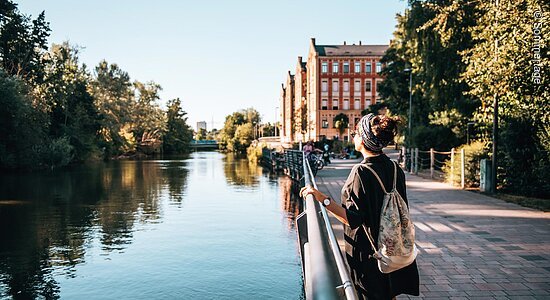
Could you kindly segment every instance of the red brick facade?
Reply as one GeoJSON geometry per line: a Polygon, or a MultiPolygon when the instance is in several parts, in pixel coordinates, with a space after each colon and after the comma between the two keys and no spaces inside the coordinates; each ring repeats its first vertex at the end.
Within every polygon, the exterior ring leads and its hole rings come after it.
{"type": "Polygon", "coordinates": [[[379,62],[388,45],[315,45],[315,39],[311,39],[307,63],[302,63],[300,56],[296,72],[297,76],[292,77],[290,73],[284,86],[281,99],[281,105],[286,113],[281,114],[282,127],[293,131],[284,130],[280,140],[284,142],[293,142],[311,140],[320,140],[324,138],[337,138],[348,140],[348,131],[347,129],[340,138],[338,130],[333,126],[333,118],[342,112],[349,117],[349,128],[354,128],[357,120],[361,117],[361,111],[365,109],[370,105],[380,101],[377,91],[377,85],[382,79],[378,73],[383,68],[379,62]],[[301,81],[296,83],[304,89],[296,88],[293,97],[289,97],[287,87],[294,88],[295,82],[289,82],[291,78],[301,81]],[[292,106],[293,114],[289,111],[292,106]]]}

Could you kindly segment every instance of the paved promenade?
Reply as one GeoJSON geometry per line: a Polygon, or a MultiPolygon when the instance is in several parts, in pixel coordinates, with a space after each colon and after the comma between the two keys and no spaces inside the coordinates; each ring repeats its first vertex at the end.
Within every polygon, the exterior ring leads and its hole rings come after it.
{"type": "MultiPolygon", "coordinates": [[[[416,242],[421,252],[418,258],[421,286],[421,297],[427,299],[550,299],[550,214],[530,209],[472,192],[463,191],[443,183],[436,182],[412,175],[407,175],[407,191],[413,219],[416,226],[416,242]]],[[[331,195],[333,199],[340,200],[340,190],[352,166],[357,160],[336,160],[317,174],[316,180],[320,190],[331,195]]],[[[343,227],[333,218],[333,225],[341,245],[343,244],[343,227]]],[[[397,299],[408,299],[402,296],[397,299]]]]}

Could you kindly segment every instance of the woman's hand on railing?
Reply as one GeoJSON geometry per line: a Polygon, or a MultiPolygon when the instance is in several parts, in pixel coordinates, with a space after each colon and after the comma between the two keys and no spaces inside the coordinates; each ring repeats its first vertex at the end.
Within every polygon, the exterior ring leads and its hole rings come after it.
{"type": "Polygon", "coordinates": [[[328,198],[329,197],[318,190],[311,186],[304,186],[300,191],[300,195],[304,198],[308,195],[313,195],[314,199],[320,202],[324,201],[323,200],[328,198]]]}

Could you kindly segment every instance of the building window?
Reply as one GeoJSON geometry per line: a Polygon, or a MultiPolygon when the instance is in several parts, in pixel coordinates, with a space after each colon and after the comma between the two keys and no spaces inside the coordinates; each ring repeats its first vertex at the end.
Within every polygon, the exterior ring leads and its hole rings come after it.
{"type": "Polygon", "coordinates": [[[344,99],[343,108],[345,110],[349,110],[349,99],[344,99]]]}
{"type": "Polygon", "coordinates": [[[371,99],[369,98],[368,97],[365,101],[365,109],[368,109],[369,107],[372,103],[371,99]]]}
{"type": "Polygon", "coordinates": [[[339,71],[339,63],[337,62],[333,62],[332,66],[333,68],[332,72],[334,73],[338,73],[339,71]]]}
{"type": "Polygon", "coordinates": [[[328,92],[328,82],[326,81],[322,81],[322,83],[321,88],[322,92],[328,92]]]}
{"type": "Polygon", "coordinates": [[[382,68],[382,64],[379,62],[377,62],[376,65],[376,72],[379,73],[381,72],[382,68]]]}
{"type": "Polygon", "coordinates": [[[322,99],[321,108],[323,110],[327,110],[328,108],[328,100],[326,99],[322,99]]]}
{"type": "Polygon", "coordinates": [[[332,82],[332,89],[333,93],[337,93],[339,89],[339,82],[336,80],[332,82]]]}
{"type": "Polygon", "coordinates": [[[338,110],[338,99],[333,99],[332,104],[332,109],[334,110],[338,110]]]}
{"type": "Polygon", "coordinates": [[[371,92],[372,88],[371,85],[371,81],[369,80],[368,79],[365,83],[365,91],[367,92],[371,92]]]}
{"type": "Polygon", "coordinates": [[[327,73],[328,71],[328,63],[326,62],[322,62],[322,73],[327,73]]]}
{"type": "Polygon", "coordinates": [[[344,62],[343,65],[343,72],[345,73],[349,73],[349,62],[344,62]]]}
{"type": "Polygon", "coordinates": [[[367,73],[371,73],[372,69],[371,71],[371,63],[369,62],[368,61],[365,65],[365,72],[367,73]]]}
{"type": "Polygon", "coordinates": [[[359,110],[361,109],[360,104],[360,99],[355,99],[354,104],[354,108],[355,110],[359,110]]]}
{"type": "Polygon", "coordinates": [[[376,94],[378,95],[379,94],[379,90],[381,81],[377,81],[376,84],[376,94]]]}
{"type": "Polygon", "coordinates": [[[344,81],[343,89],[345,89],[342,91],[346,92],[349,92],[349,81],[345,80],[347,81],[344,81]]]}
{"type": "Polygon", "coordinates": [[[361,71],[361,63],[359,62],[355,62],[354,72],[356,73],[360,73],[361,71]]]}
{"type": "Polygon", "coordinates": [[[356,80],[354,86],[354,91],[359,93],[360,91],[360,80],[356,80]]]}
{"type": "Polygon", "coordinates": [[[327,120],[328,119],[323,119],[322,122],[322,128],[328,128],[329,124],[327,120]]]}

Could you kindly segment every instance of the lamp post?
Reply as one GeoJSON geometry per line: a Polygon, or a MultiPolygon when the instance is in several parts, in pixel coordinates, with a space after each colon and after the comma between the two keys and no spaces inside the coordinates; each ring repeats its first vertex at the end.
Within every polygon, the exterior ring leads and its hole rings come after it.
{"type": "Polygon", "coordinates": [[[278,125],[277,127],[278,115],[278,111],[279,107],[275,107],[275,114],[274,129],[274,135],[278,137],[277,130],[278,125]]]}
{"type": "MultiPolygon", "coordinates": [[[[408,134],[408,139],[411,139],[412,135],[412,68],[410,67],[408,67],[402,71],[410,73],[409,74],[409,107],[408,134]]],[[[408,146],[410,147],[410,143],[408,146]]]]}

